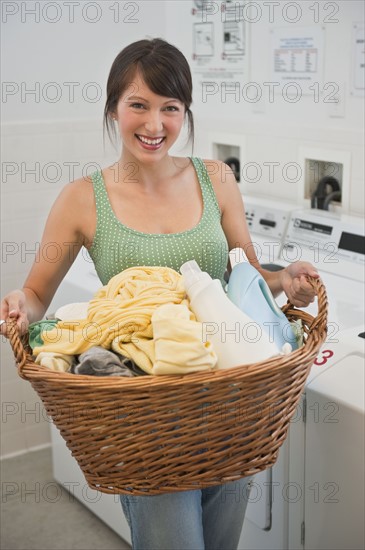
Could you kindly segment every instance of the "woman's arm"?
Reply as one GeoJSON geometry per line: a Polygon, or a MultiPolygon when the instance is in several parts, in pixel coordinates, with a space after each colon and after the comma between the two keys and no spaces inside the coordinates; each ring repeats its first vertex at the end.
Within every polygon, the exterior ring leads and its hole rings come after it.
{"type": "Polygon", "coordinates": [[[282,270],[274,272],[266,270],[261,267],[248,229],[242,197],[233,172],[227,165],[218,161],[208,161],[217,163],[218,169],[213,171],[212,181],[222,213],[222,226],[226,236],[230,250],[236,247],[241,247],[252,265],[262,274],[269,286],[274,296],[278,296],[283,290],[294,306],[305,307],[314,300],[315,293],[307,278],[308,276],[319,277],[318,273],[309,262],[295,262],[282,270]]]}
{"type": "MultiPolygon", "coordinates": [[[[81,179],[66,185],[56,200],[49,214],[41,241],[35,260],[22,289],[18,289],[11,292],[2,299],[0,316],[1,320],[10,317],[16,318],[18,325],[22,333],[26,331],[29,323],[39,320],[43,317],[59,285],[74,261],[81,247],[85,242],[84,229],[85,207],[89,205],[89,193],[84,191],[90,186],[87,181],[81,179]]],[[[1,326],[1,333],[6,334],[5,324],[1,326]]]]}

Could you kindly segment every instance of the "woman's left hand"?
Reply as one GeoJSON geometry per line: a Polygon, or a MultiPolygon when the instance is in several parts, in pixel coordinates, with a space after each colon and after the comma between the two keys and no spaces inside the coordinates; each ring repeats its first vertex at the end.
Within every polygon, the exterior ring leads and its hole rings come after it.
{"type": "Polygon", "coordinates": [[[308,280],[309,277],[319,278],[319,274],[315,268],[308,262],[297,261],[288,266],[280,272],[281,282],[283,290],[291,303],[297,307],[306,307],[315,300],[315,291],[308,280]]]}

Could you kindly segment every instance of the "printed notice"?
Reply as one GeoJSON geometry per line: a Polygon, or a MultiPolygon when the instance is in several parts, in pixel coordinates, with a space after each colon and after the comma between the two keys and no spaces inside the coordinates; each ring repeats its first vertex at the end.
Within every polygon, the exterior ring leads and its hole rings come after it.
{"type": "Polygon", "coordinates": [[[364,24],[355,24],[353,34],[353,80],[353,90],[354,95],[364,95],[365,83],[365,47],[364,24]]]}
{"type": "Polygon", "coordinates": [[[226,58],[230,56],[244,56],[245,52],[245,24],[243,17],[242,8],[240,11],[240,4],[235,3],[235,5],[225,4],[223,25],[222,33],[223,31],[223,53],[222,57],[226,58]]]}
{"type": "Polygon", "coordinates": [[[313,40],[310,38],[305,38],[299,39],[293,39],[283,40],[280,48],[276,49],[274,53],[274,69],[276,73],[288,73],[296,75],[299,73],[313,73],[317,72],[318,60],[318,50],[313,47],[313,40]]]}
{"type": "Polygon", "coordinates": [[[200,81],[212,81],[216,83],[223,81],[227,83],[241,81],[246,71],[247,41],[246,33],[247,29],[245,22],[247,18],[247,7],[244,1],[225,1],[207,2],[203,0],[193,0],[192,6],[193,60],[191,65],[193,73],[200,81]]]}
{"type": "Polygon", "coordinates": [[[213,57],[214,53],[214,30],[213,23],[207,23],[195,23],[193,35],[194,39],[194,52],[196,57],[213,57]]]}
{"type": "Polygon", "coordinates": [[[314,82],[322,83],[323,77],[323,61],[324,39],[324,32],[322,28],[310,27],[304,27],[300,28],[277,28],[272,30],[271,72],[273,81],[285,84],[289,81],[299,84],[302,88],[302,93],[310,93],[309,86],[314,82]]]}

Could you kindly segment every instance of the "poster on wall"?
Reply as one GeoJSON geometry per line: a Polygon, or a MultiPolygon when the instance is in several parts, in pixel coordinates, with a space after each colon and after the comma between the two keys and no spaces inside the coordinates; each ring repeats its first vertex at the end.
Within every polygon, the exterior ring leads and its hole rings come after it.
{"type": "Polygon", "coordinates": [[[365,48],[364,23],[355,23],[353,26],[352,53],[353,64],[352,93],[355,95],[359,95],[363,96],[365,89],[365,48]]]}
{"type": "Polygon", "coordinates": [[[321,89],[323,84],[324,35],[324,27],[295,27],[275,28],[271,30],[272,37],[271,60],[271,74],[272,82],[277,85],[275,91],[279,92],[285,87],[288,94],[308,94],[312,93],[310,87],[317,86],[321,89]]]}
{"type": "Polygon", "coordinates": [[[246,1],[231,0],[219,1],[193,0],[191,9],[192,19],[193,50],[191,66],[195,82],[201,86],[205,84],[219,87],[223,82],[229,85],[233,83],[242,82],[243,78],[247,78],[247,27],[245,20],[246,1]]]}

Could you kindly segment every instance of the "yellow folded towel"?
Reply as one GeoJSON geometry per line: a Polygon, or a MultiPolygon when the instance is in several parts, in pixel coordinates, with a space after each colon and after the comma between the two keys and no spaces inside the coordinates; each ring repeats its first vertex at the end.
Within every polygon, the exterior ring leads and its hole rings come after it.
{"type": "Polygon", "coordinates": [[[195,372],[210,370],[216,366],[217,362],[217,357],[210,342],[203,342],[203,337],[202,324],[194,319],[195,317],[186,305],[170,304],[160,306],[156,309],[152,316],[153,339],[155,347],[155,358],[152,369],[151,374],[184,374],[195,372]]]}

